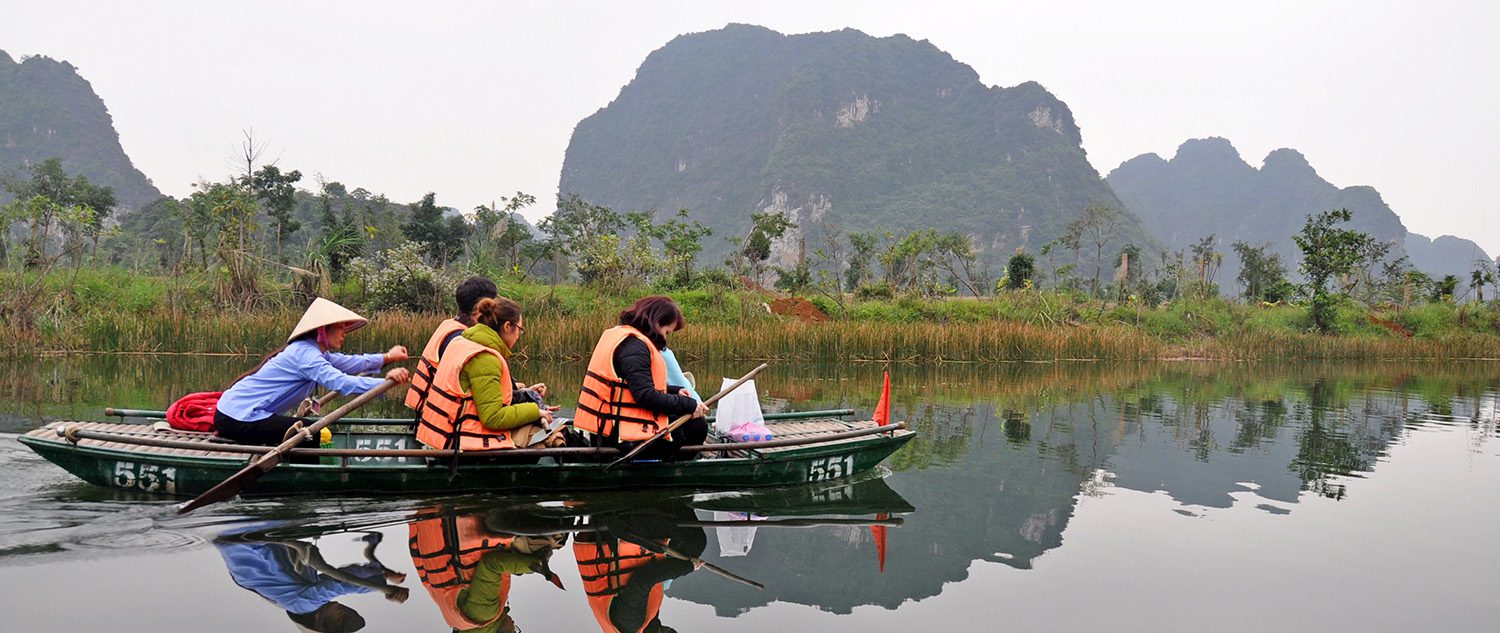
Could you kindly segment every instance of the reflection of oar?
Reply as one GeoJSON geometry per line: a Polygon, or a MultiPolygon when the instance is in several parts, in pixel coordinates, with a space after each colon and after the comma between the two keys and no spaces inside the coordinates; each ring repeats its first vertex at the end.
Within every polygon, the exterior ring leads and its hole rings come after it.
{"type": "Polygon", "coordinates": [[[396,384],[392,379],[385,379],[375,387],[341,406],[268,452],[255,459],[245,467],[224,481],[178,508],[178,513],[187,513],[199,507],[230,498],[247,488],[267,472],[280,463],[283,454],[307,439],[315,438],[320,431],[351,411],[374,399],[396,384]]]}
{"type": "MultiPolygon", "coordinates": [[[[333,566],[324,559],[316,545],[307,544],[293,541],[311,549],[307,552],[308,560],[308,565],[322,574],[340,582],[373,590],[389,596],[404,593],[406,589],[398,585],[393,585],[386,582],[378,582],[361,578],[333,566]]],[[[279,542],[285,546],[301,548],[286,542],[279,542]]]]}
{"type": "MultiPolygon", "coordinates": [[[[688,413],[681,416],[661,431],[640,443],[625,455],[606,466],[604,470],[608,470],[621,463],[630,460],[654,442],[666,436],[693,417],[693,413],[688,413]]],[[[754,377],[758,373],[767,367],[766,362],[762,364],[702,403],[710,407],[723,397],[754,377]]]]}
{"type": "Polygon", "coordinates": [[[683,527],[774,527],[797,528],[835,526],[900,526],[905,523],[901,517],[868,519],[858,518],[837,518],[739,519],[685,522],[679,525],[683,527]]]}
{"type": "Polygon", "coordinates": [[[633,534],[611,529],[623,540],[629,541],[649,550],[661,553],[673,558],[691,563],[696,567],[700,566],[722,577],[761,590],[765,589],[763,584],[738,575],[714,564],[695,557],[689,557],[664,544],[639,537],[633,534]]]}
{"type": "Polygon", "coordinates": [[[696,566],[699,565],[718,575],[754,588],[764,590],[764,585],[755,581],[745,578],[699,558],[689,557],[665,545],[659,545],[663,553],[673,558],[690,562],[696,566]]]}

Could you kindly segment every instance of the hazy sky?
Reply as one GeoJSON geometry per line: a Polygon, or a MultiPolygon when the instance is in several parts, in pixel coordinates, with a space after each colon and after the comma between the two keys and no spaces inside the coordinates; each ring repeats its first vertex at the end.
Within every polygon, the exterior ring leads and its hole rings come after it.
{"type": "Polygon", "coordinates": [[[1070,105],[1092,163],[1103,175],[1134,155],[1152,151],[1169,158],[1184,139],[1223,135],[1257,168],[1268,151],[1285,146],[1301,150],[1324,178],[1339,186],[1373,185],[1415,233],[1460,235],[1500,253],[1500,197],[1487,191],[1500,180],[1500,2],[992,2],[560,2],[96,2],[0,0],[0,48],[15,56],[42,54],[72,62],[105,100],[130,157],[163,191],[182,197],[199,178],[223,179],[243,129],[252,128],[280,165],[409,201],[435,190],[439,204],[467,209],[519,190],[542,199],[532,218],[551,208],[564,152],[575,123],[611,102],[645,57],[678,34],[716,29],[732,22],[759,24],[788,34],[854,28],[879,37],[899,33],[929,41],[976,70],[984,83],[1004,87],[1035,79],[1070,105]]]}

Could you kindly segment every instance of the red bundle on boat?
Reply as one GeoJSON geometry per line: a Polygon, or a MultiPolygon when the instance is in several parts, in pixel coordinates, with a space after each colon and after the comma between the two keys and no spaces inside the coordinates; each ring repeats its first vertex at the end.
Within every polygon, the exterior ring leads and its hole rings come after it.
{"type": "Polygon", "coordinates": [[[166,420],[171,427],[180,430],[202,432],[213,432],[213,420],[217,402],[223,392],[198,392],[186,395],[171,404],[166,411],[166,420]]]}

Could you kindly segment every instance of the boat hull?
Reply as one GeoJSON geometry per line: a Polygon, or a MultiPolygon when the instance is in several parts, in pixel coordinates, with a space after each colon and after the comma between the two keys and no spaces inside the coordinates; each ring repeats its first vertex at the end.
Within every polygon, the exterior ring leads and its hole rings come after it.
{"type": "MultiPolygon", "coordinates": [[[[283,463],[259,478],[249,494],[415,494],[469,492],[586,490],[655,487],[689,487],[703,489],[732,489],[835,480],[871,470],[914,436],[911,431],[897,430],[892,433],[764,451],[747,451],[747,456],[709,458],[675,462],[626,463],[606,470],[606,462],[548,464],[509,462],[478,457],[461,459],[456,467],[437,459],[341,458],[330,464],[283,463]]],[[[101,486],[169,496],[195,496],[233,475],[246,464],[246,456],[197,456],[156,453],[70,442],[44,433],[32,433],[18,439],[51,462],[85,481],[101,486]]]]}

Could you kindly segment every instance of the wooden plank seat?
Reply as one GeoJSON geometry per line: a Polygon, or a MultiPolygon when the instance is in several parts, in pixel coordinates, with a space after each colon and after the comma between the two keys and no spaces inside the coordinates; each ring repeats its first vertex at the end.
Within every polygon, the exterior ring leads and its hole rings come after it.
{"type": "MultiPolygon", "coordinates": [[[[140,437],[152,436],[172,439],[183,439],[228,444],[236,444],[210,433],[185,431],[175,429],[159,430],[143,424],[118,423],[59,420],[28,432],[26,436],[57,439],[59,430],[70,425],[80,430],[140,437]]],[[[245,460],[248,456],[243,453],[197,449],[161,447],[90,439],[80,439],[78,446],[103,448],[143,453],[200,457],[219,457],[245,460]]]]}

